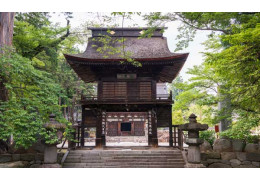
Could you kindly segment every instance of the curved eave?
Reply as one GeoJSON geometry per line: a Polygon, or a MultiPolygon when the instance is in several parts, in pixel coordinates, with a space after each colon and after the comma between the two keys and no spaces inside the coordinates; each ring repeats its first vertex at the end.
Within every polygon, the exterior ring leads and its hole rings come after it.
{"type": "MultiPolygon", "coordinates": [[[[108,59],[110,58],[104,59],[93,59],[82,57],[77,56],[73,55],[65,54],[64,55],[67,60],[78,62],[76,61],[85,62],[93,62],[93,65],[96,61],[97,63],[97,64],[101,62],[108,63],[114,62],[127,61],[126,59],[119,59],[121,58],[115,59],[108,59]]],[[[140,62],[145,61],[156,61],[173,60],[180,60],[180,59],[185,61],[187,58],[189,54],[190,53],[184,53],[180,54],[175,54],[171,56],[166,57],[162,57],[148,58],[150,57],[144,58],[135,58],[133,59],[140,62]]]]}
{"type": "MultiPolygon", "coordinates": [[[[92,71],[92,66],[102,66],[133,65],[129,62],[126,62],[126,59],[92,59],[84,58],[66,54],[64,54],[65,57],[67,61],[70,65],[83,81],[87,82],[87,83],[96,81],[96,73],[92,71]],[[127,63],[119,63],[123,61],[127,63]]],[[[147,66],[145,65],[150,65],[155,66],[153,65],[161,66],[163,67],[161,71],[157,75],[156,79],[161,82],[171,82],[174,80],[181,70],[189,54],[190,53],[185,53],[181,54],[176,54],[173,56],[168,57],[152,58],[138,58],[134,60],[139,61],[142,65],[147,66]]]]}

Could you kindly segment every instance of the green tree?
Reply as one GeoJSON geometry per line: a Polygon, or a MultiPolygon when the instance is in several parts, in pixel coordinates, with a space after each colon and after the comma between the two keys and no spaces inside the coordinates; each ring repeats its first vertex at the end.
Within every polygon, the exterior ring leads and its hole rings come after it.
{"type": "MultiPolygon", "coordinates": [[[[197,79],[197,82],[191,82],[188,86],[192,87],[198,83],[197,85],[207,87],[207,89],[214,87],[214,89],[218,86],[218,93],[227,94],[224,100],[230,97],[231,111],[239,117],[237,121],[232,124],[232,129],[229,130],[229,135],[234,134],[234,137],[245,138],[246,135],[250,134],[250,130],[254,127],[259,125],[259,105],[260,101],[259,94],[259,43],[260,35],[259,33],[260,13],[237,12],[227,13],[222,12],[212,13],[204,13],[196,12],[194,13],[187,12],[183,13],[152,13],[145,16],[145,18],[150,26],[160,26],[170,21],[180,20],[182,23],[179,29],[180,34],[177,36],[178,42],[176,50],[180,50],[188,46],[189,42],[193,40],[197,32],[202,31],[210,31],[209,39],[205,44],[209,51],[204,53],[205,57],[205,61],[200,71],[194,66],[192,74],[196,75],[192,81],[197,79]],[[242,126],[246,128],[240,128],[244,131],[239,135],[235,135],[238,129],[242,126]],[[208,71],[207,76],[202,76],[204,71],[208,71]],[[224,86],[224,88],[219,88],[220,86],[224,86]],[[217,82],[217,86],[213,86],[217,82]],[[240,135],[244,133],[244,137],[240,135]]],[[[213,95],[208,98],[203,98],[201,102],[205,103],[207,99],[209,103],[223,101],[220,96],[213,95]]],[[[226,114],[220,112],[214,115],[220,120],[222,115],[226,114]]],[[[188,94],[188,92],[184,90],[183,94],[188,94]]],[[[184,102],[180,102],[180,104],[185,104],[184,102]]],[[[201,93],[201,88],[198,92],[201,93]]],[[[201,97],[195,99],[201,99],[201,97]]]]}
{"type": "Polygon", "coordinates": [[[45,140],[46,143],[51,143],[55,141],[54,135],[55,131],[47,131],[43,126],[44,123],[48,122],[50,113],[54,113],[58,121],[65,123],[67,127],[65,135],[69,136],[70,128],[73,121],[75,105],[79,99],[80,95],[89,88],[83,85],[83,82],[79,80],[76,74],[68,66],[62,53],[69,50],[72,52],[80,52],[74,45],[80,42],[76,36],[70,36],[69,25],[69,20],[71,17],[71,13],[66,13],[67,27],[63,28],[56,26],[49,22],[49,13],[17,13],[14,31],[14,45],[16,52],[9,51],[0,55],[0,73],[1,80],[5,79],[4,85],[8,92],[8,101],[0,102],[0,139],[6,140],[12,134],[16,147],[29,147],[40,138],[45,140]],[[61,107],[72,110],[62,115],[61,107]]]}

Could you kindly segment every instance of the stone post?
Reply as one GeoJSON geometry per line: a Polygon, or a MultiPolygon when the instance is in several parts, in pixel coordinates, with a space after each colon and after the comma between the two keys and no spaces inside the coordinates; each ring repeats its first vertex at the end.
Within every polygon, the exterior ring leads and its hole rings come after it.
{"type": "Polygon", "coordinates": [[[188,137],[185,142],[185,143],[189,145],[187,158],[188,164],[186,164],[186,167],[205,167],[201,164],[201,160],[200,147],[199,147],[203,142],[203,140],[199,138],[199,131],[203,131],[208,129],[208,125],[207,124],[203,124],[197,123],[196,117],[198,117],[194,114],[191,114],[189,118],[189,123],[184,124],[179,126],[179,130],[180,129],[184,131],[188,131],[188,137]]]}
{"type": "Polygon", "coordinates": [[[53,129],[53,128],[57,130],[57,132],[56,134],[58,138],[58,141],[57,141],[52,144],[46,144],[45,142],[44,157],[44,163],[42,167],[45,167],[50,168],[54,167],[56,168],[61,166],[58,164],[57,163],[57,143],[58,145],[61,141],[63,134],[64,128],[65,130],[65,125],[56,121],[55,119],[55,115],[53,114],[52,114],[48,117],[50,117],[50,121],[43,125],[47,129],[53,129]]]}

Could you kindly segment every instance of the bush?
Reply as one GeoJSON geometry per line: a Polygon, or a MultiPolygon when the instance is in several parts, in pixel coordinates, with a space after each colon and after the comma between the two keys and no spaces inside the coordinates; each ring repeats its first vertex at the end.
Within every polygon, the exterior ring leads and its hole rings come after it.
{"type": "Polygon", "coordinates": [[[199,135],[200,138],[207,141],[212,145],[213,145],[215,138],[215,132],[212,130],[209,130],[205,131],[201,131],[199,135]]]}
{"type": "Polygon", "coordinates": [[[260,136],[258,135],[249,135],[246,140],[248,143],[258,143],[260,139],[260,136]]]}

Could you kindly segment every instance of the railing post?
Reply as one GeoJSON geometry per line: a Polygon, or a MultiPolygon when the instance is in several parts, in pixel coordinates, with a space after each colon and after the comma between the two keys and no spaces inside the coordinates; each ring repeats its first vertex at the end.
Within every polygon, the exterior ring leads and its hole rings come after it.
{"type": "Polygon", "coordinates": [[[182,130],[178,128],[178,146],[182,151],[183,147],[183,134],[182,130]]]}
{"type": "Polygon", "coordinates": [[[176,140],[176,126],[174,126],[174,147],[178,146],[177,145],[176,140]]]}

